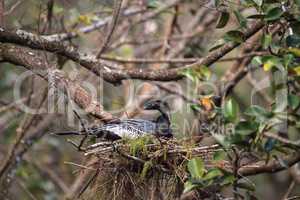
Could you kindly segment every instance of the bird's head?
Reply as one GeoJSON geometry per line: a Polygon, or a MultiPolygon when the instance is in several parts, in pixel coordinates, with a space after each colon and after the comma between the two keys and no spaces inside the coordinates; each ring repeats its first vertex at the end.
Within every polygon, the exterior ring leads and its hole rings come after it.
{"type": "Polygon", "coordinates": [[[143,107],[144,110],[155,110],[166,111],[170,110],[168,103],[164,101],[160,100],[150,100],[146,102],[143,107]]]}

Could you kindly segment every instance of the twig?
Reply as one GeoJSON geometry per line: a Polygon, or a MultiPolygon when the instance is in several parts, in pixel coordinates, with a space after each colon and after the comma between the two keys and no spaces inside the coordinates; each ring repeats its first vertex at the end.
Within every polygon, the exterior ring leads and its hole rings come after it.
{"type": "Polygon", "coordinates": [[[282,143],[288,145],[290,145],[296,147],[300,147],[300,141],[293,141],[286,138],[284,138],[278,135],[274,135],[276,134],[269,132],[265,132],[262,134],[266,137],[271,138],[277,140],[282,143]]]}
{"type": "MultiPolygon", "coordinates": [[[[67,40],[78,37],[81,34],[86,34],[98,29],[104,26],[109,23],[112,19],[112,17],[108,16],[110,17],[107,17],[102,20],[100,20],[95,23],[94,24],[82,27],[75,31],[65,32],[67,33],[61,33],[43,36],[46,39],[50,41],[62,41],[67,40]]],[[[122,15],[123,17],[127,17],[135,15],[141,13],[145,11],[145,9],[129,8],[122,13],[122,15]]]]}
{"type": "Polygon", "coordinates": [[[295,185],[295,181],[293,180],[292,180],[287,191],[286,192],[283,197],[282,200],[287,200],[288,198],[288,197],[292,191],[295,185]]]}
{"type": "Polygon", "coordinates": [[[0,26],[4,26],[4,22],[5,10],[4,0],[0,0],[0,26]]]}
{"type": "MultiPolygon", "coordinates": [[[[181,58],[161,59],[141,58],[125,58],[114,56],[115,57],[103,55],[102,54],[101,58],[107,60],[113,61],[121,63],[125,63],[144,64],[162,63],[177,64],[188,64],[196,62],[201,58],[181,58]]],[[[252,52],[250,53],[246,53],[239,56],[224,58],[217,61],[220,62],[225,62],[239,60],[244,58],[257,56],[266,55],[269,53],[267,52],[252,52]]]]}
{"type": "Polygon", "coordinates": [[[12,13],[24,0],[20,0],[18,1],[13,5],[11,7],[8,11],[4,12],[4,15],[8,15],[12,13]]]}
{"type": "Polygon", "coordinates": [[[98,59],[99,59],[101,55],[106,49],[109,44],[110,40],[111,40],[112,36],[117,24],[119,18],[123,0],[114,0],[115,2],[112,18],[112,22],[111,23],[109,32],[107,33],[106,34],[104,41],[96,57],[98,59]]]}
{"type": "Polygon", "coordinates": [[[64,164],[72,165],[75,166],[79,167],[83,169],[94,170],[98,170],[93,168],[92,168],[79,164],[71,162],[64,162],[64,164]]]}

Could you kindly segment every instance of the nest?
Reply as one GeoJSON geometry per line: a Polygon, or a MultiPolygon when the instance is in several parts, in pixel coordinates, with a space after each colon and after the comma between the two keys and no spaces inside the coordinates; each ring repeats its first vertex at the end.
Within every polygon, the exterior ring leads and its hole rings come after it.
{"type": "Polygon", "coordinates": [[[216,144],[208,146],[204,146],[199,144],[195,144],[187,140],[179,140],[175,139],[167,140],[150,137],[143,137],[135,139],[123,139],[119,141],[113,142],[102,141],[91,145],[87,147],[84,155],[90,157],[94,157],[96,161],[95,164],[98,174],[95,182],[90,192],[86,192],[90,197],[85,196],[85,199],[152,199],[177,199],[182,193],[183,189],[183,185],[188,176],[186,167],[187,161],[194,157],[200,157],[204,162],[207,169],[213,167],[223,168],[228,170],[231,167],[227,161],[222,161],[214,162],[213,157],[216,153],[225,150],[216,144]]]}

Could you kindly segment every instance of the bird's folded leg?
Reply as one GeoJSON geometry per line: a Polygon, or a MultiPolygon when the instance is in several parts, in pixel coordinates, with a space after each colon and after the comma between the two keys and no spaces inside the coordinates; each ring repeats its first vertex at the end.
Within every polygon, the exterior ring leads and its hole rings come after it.
{"type": "Polygon", "coordinates": [[[81,151],[86,152],[86,149],[81,147],[80,144],[78,144],[72,140],[71,139],[67,139],[67,143],[68,142],[74,146],[74,147],[78,149],[78,151],[81,151]]]}

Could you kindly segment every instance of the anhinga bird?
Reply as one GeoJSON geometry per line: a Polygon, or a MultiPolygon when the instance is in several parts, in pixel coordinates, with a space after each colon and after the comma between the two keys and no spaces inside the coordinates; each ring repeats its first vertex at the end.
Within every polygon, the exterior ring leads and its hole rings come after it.
{"type": "Polygon", "coordinates": [[[99,138],[103,138],[109,140],[117,140],[123,138],[123,137],[134,138],[148,134],[153,135],[160,137],[164,137],[169,138],[173,137],[172,131],[170,127],[169,108],[168,104],[166,102],[159,100],[154,100],[144,103],[144,110],[157,110],[161,113],[154,121],[142,119],[129,119],[113,121],[105,124],[101,126],[96,126],[88,128],[79,132],[74,132],[74,131],[55,133],[58,135],[85,135],[88,131],[87,135],[95,136],[99,138]]]}

